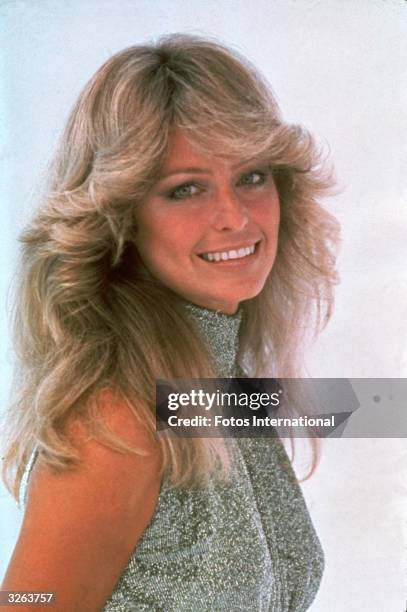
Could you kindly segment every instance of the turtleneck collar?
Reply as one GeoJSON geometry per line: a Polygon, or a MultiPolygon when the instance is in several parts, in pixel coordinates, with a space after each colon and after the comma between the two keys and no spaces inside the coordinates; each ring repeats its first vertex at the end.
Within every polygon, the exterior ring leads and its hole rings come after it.
{"type": "Polygon", "coordinates": [[[207,345],[214,359],[215,367],[219,377],[227,377],[234,376],[236,372],[236,359],[239,346],[239,337],[238,337],[242,314],[241,309],[232,315],[226,314],[219,311],[215,311],[204,308],[191,303],[186,303],[185,308],[188,315],[195,324],[200,334],[207,345]]]}

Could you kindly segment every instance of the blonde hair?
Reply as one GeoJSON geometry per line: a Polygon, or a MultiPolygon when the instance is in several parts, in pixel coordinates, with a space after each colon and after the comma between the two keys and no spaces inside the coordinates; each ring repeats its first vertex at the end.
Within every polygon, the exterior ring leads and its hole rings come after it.
{"type": "MultiPolygon", "coordinates": [[[[316,202],[329,185],[311,135],[299,127],[284,123],[268,86],[246,60],[218,43],[191,36],[171,35],[154,44],[130,47],[110,58],[87,84],[72,111],[54,162],[48,196],[23,236],[21,284],[17,296],[16,329],[19,395],[9,413],[11,441],[4,459],[4,479],[16,496],[30,456],[36,448],[49,464],[64,470],[79,460],[66,434],[66,421],[73,416],[87,419],[99,437],[114,448],[127,450],[126,444],[97,424],[97,398],[104,389],[113,389],[154,435],[154,394],[156,378],[198,378],[216,374],[191,321],[187,320],[178,297],[149,276],[139,259],[134,240],[134,208],[154,184],[175,126],[204,151],[241,158],[260,156],[270,161],[280,198],[281,220],[277,258],[261,295],[243,304],[239,362],[250,376],[298,376],[300,369],[300,347],[307,329],[319,330],[331,313],[336,275],[334,266],[338,227],[336,221],[316,202]]],[[[174,485],[202,480],[218,463],[227,461],[221,441],[214,439],[174,440],[166,436],[159,439],[165,471],[174,485]]]]}

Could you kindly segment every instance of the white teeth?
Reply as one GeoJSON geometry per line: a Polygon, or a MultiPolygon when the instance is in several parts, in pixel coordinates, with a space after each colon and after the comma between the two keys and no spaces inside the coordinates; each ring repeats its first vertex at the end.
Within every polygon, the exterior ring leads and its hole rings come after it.
{"type": "Polygon", "coordinates": [[[254,253],[255,249],[255,244],[247,247],[243,247],[237,250],[233,250],[221,252],[216,252],[206,253],[202,255],[203,259],[210,262],[214,261],[218,262],[222,260],[222,261],[226,261],[230,259],[236,259],[245,257],[254,253]]]}

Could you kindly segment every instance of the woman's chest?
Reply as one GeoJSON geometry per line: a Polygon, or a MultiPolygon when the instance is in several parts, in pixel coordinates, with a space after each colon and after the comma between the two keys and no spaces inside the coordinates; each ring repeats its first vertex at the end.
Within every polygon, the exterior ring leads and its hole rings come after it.
{"type": "Polygon", "coordinates": [[[273,458],[263,452],[267,449],[247,441],[240,441],[235,450],[233,473],[229,482],[212,481],[203,489],[172,489],[164,483],[153,520],[138,545],[105,610],[225,611],[235,610],[284,612],[290,610],[305,610],[304,604],[317,588],[322,570],[320,547],[298,488],[291,475],[286,482],[278,472],[287,466],[279,465],[285,454],[273,458]]]}

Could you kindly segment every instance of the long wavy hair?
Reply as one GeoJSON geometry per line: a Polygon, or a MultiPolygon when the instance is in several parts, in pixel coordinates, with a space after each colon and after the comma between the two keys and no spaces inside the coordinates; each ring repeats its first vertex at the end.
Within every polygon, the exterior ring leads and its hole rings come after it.
{"type": "MultiPolygon", "coordinates": [[[[330,317],[336,280],[335,255],[338,231],[337,221],[317,202],[331,184],[311,135],[299,126],[284,123],[269,87],[250,63],[231,50],[215,42],[185,35],[170,35],[154,45],[132,46],[109,59],[86,85],[72,111],[53,164],[47,196],[22,237],[21,281],[16,298],[17,395],[9,413],[9,445],[5,453],[3,476],[17,498],[21,479],[34,449],[54,468],[66,469],[78,462],[78,454],[66,433],[68,418],[84,418],[98,439],[118,450],[136,452],[97,419],[98,400],[107,390],[130,407],[135,415],[155,437],[154,402],[156,378],[199,378],[216,374],[200,337],[184,313],[179,297],[153,279],[145,270],[136,250],[134,209],[156,182],[174,128],[179,128],[204,152],[243,159],[257,156],[270,161],[282,208],[276,261],[261,294],[243,304],[239,364],[249,376],[295,377],[300,375],[301,349],[307,329],[317,333],[330,317]]],[[[228,463],[222,440],[159,438],[165,472],[174,485],[199,481],[221,464],[228,463]]]]}

